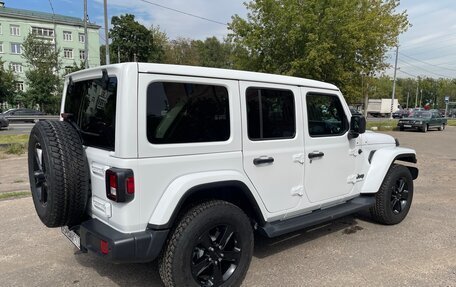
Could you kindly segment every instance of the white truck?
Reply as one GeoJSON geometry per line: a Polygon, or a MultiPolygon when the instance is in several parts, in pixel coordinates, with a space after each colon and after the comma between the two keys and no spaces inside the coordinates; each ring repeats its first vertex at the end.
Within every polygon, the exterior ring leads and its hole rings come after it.
{"type": "Polygon", "coordinates": [[[391,105],[392,99],[370,99],[369,98],[367,111],[368,115],[375,117],[384,117],[388,116],[392,113],[399,109],[400,107],[399,103],[397,99],[394,99],[393,105],[393,109],[391,112],[391,105]]]}
{"type": "Polygon", "coordinates": [[[94,68],[69,74],[65,80],[60,121],[43,121],[36,124],[31,132],[28,149],[29,172],[33,201],[39,218],[47,227],[61,227],[62,232],[83,252],[90,252],[112,262],[148,262],[158,258],[160,276],[166,286],[239,286],[246,274],[252,257],[254,232],[266,237],[274,237],[335,219],[368,208],[375,221],[389,225],[401,222],[409,211],[413,196],[413,181],[418,175],[415,150],[398,146],[399,142],[390,136],[365,131],[365,118],[360,115],[352,115],[339,89],[331,84],[299,78],[241,71],[144,63],[123,63],[94,68]]]}

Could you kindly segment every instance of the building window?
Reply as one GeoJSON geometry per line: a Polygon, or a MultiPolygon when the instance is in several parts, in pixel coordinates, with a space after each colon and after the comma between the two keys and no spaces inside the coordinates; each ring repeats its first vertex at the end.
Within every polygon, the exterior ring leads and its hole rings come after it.
{"type": "Polygon", "coordinates": [[[32,33],[37,36],[48,37],[54,37],[54,30],[49,28],[36,27],[32,27],[32,33]]]}
{"type": "Polygon", "coordinates": [[[10,25],[10,32],[12,36],[20,36],[20,26],[18,25],[10,25]]]}
{"type": "Polygon", "coordinates": [[[3,44],[4,43],[0,42],[0,53],[4,53],[3,48],[3,44]]]}
{"type": "Polygon", "coordinates": [[[63,37],[64,41],[72,41],[72,32],[68,31],[63,31],[63,37]]]}
{"type": "Polygon", "coordinates": [[[73,49],[64,49],[64,58],[69,59],[73,59],[73,49]]]}
{"type": "Polygon", "coordinates": [[[66,66],[64,67],[65,71],[65,74],[68,74],[72,72],[73,71],[73,67],[71,66],[66,66]]]}
{"type": "Polygon", "coordinates": [[[21,48],[21,44],[19,43],[11,43],[11,53],[14,54],[20,54],[22,53],[21,48]]]}
{"type": "Polygon", "coordinates": [[[23,71],[23,69],[22,64],[18,63],[11,63],[10,66],[12,71],[16,73],[22,73],[23,71]]]}
{"type": "Polygon", "coordinates": [[[86,59],[85,54],[85,50],[80,50],[79,53],[80,60],[84,61],[86,59]]]}
{"type": "Polygon", "coordinates": [[[15,83],[16,91],[20,91],[23,92],[24,90],[24,82],[17,82],[15,83]]]}
{"type": "Polygon", "coordinates": [[[79,33],[79,42],[84,43],[85,43],[85,34],[81,33],[79,33]]]}

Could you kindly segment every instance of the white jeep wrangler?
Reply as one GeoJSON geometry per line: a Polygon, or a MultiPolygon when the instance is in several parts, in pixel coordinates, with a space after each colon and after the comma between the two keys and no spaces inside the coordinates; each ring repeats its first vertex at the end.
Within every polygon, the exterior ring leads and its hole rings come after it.
{"type": "Polygon", "coordinates": [[[365,131],[365,119],[358,115],[352,115],[339,89],[331,84],[299,78],[248,72],[197,67],[139,63],[122,63],[75,72],[66,77],[61,108],[61,121],[45,121],[37,123],[31,133],[29,143],[29,172],[34,204],[40,218],[47,227],[62,227],[62,231],[81,251],[90,251],[112,262],[147,262],[158,258],[160,274],[165,286],[239,286],[246,274],[253,252],[253,231],[270,238],[342,217],[369,208],[374,219],[383,224],[397,224],[404,219],[410,208],[413,195],[413,181],[418,175],[417,167],[398,165],[397,161],[416,163],[415,150],[399,147],[398,141],[389,136],[365,131]]]}

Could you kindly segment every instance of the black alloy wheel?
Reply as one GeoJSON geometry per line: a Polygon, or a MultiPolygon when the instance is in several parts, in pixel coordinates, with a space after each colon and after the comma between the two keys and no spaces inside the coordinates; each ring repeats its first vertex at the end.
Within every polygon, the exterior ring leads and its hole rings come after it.
{"type": "Polygon", "coordinates": [[[199,237],[196,245],[193,249],[191,270],[194,278],[201,286],[220,286],[229,279],[239,265],[242,251],[239,239],[232,226],[228,224],[221,225],[218,225],[212,228],[199,237]]]}
{"type": "Polygon", "coordinates": [[[407,205],[409,194],[408,188],[407,181],[405,177],[400,177],[396,182],[396,183],[393,187],[392,185],[391,202],[391,207],[394,214],[398,214],[402,212],[405,208],[407,205]]]}
{"type": "Polygon", "coordinates": [[[38,141],[35,145],[33,156],[33,170],[34,184],[34,188],[32,188],[32,192],[34,192],[40,204],[44,207],[47,205],[48,195],[48,187],[46,169],[45,163],[43,160],[43,151],[39,142],[38,141]]]}

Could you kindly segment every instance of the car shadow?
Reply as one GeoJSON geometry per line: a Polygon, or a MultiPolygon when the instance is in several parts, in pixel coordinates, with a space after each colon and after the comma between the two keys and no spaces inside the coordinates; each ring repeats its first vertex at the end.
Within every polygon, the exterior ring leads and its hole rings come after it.
{"type": "Polygon", "coordinates": [[[154,261],[149,263],[123,264],[115,264],[104,261],[103,259],[93,254],[77,253],[76,252],[75,257],[78,263],[85,267],[95,270],[101,277],[105,277],[114,282],[118,286],[123,286],[127,287],[134,286],[164,286],[160,278],[158,268],[158,262],[154,261]]]}
{"type": "MultiPolygon", "coordinates": [[[[335,221],[294,232],[275,238],[268,238],[255,233],[255,243],[253,256],[259,258],[265,258],[281,252],[299,245],[302,245],[329,234],[342,231],[346,234],[354,233],[362,229],[355,218],[355,216],[347,216],[335,221]]],[[[107,262],[95,255],[76,252],[75,257],[76,261],[83,266],[94,270],[102,277],[110,278],[117,286],[163,286],[159,275],[158,266],[158,260],[150,263],[126,264],[115,264],[107,262]]],[[[369,220],[368,215],[357,214],[356,218],[361,218],[364,220],[369,220]]]]}

